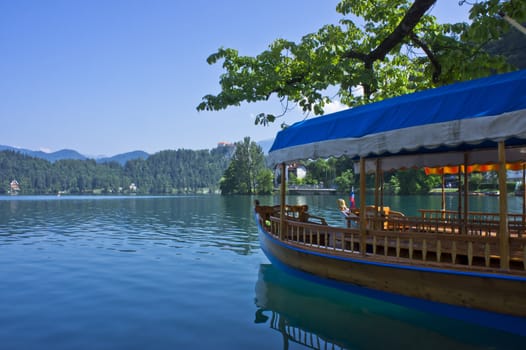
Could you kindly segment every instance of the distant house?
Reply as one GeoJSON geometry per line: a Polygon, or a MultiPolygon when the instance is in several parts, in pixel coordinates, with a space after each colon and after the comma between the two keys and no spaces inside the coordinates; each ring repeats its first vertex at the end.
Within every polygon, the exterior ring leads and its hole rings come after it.
{"type": "Polygon", "coordinates": [[[288,175],[293,174],[294,174],[297,179],[303,179],[306,177],[307,171],[306,167],[304,165],[297,163],[293,163],[289,165],[288,166],[288,175]]]}
{"type": "Polygon", "coordinates": [[[137,185],[136,187],[135,183],[131,183],[129,187],[130,192],[136,192],[137,190],[137,185]]]}
{"type": "Polygon", "coordinates": [[[221,141],[223,142],[218,142],[217,146],[218,148],[221,147],[234,147],[235,145],[229,142],[221,141]]]}
{"type": "Polygon", "coordinates": [[[20,187],[18,182],[16,180],[12,180],[10,183],[10,192],[11,194],[15,194],[19,192],[20,191],[20,187]]]}
{"type": "MultiPolygon", "coordinates": [[[[306,177],[307,171],[306,167],[304,165],[297,163],[293,163],[288,165],[287,164],[286,177],[286,181],[288,182],[291,177],[291,175],[295,176],[296,179],[303,179],[306,177]]],[[[276,167],[274,171],[274,178],[275,186],[278,186],[279,182],[279,180],[278,180],[281,176],[281,171],[279,167],[276,167]]]]}
{"type": "Polygon", "coordinates": [[[235,152],[236,146],[235,144],[228,142],[223,142],[218,142],[217,147],[219,149],[225,150],[224,151],[224,153],[227,158],[231,158],[235,152]]]}

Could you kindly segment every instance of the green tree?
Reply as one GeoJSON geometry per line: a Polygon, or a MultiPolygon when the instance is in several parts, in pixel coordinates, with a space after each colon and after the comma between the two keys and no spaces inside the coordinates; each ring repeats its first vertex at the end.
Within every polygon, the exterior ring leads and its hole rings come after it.
{"type": "MultiPolygon", "coordinates": [[[[470,23],[439,24],[430,10],[437,0],[342,0],[335,10],[343,16],[338,24],[327,24],[314,33],[306,34],[298,43],[280,38],[271,43],[268,49],[253,57],[240,55],[236,49],[222,47],[208,57],[207,62],[212,65],[222,60],[224,71],[219,80],[221,91],[216,95],[205,95],[197,110],[220,110],[246,102],[266,101],[273,96],[280,99],[284,106],[297,103],[305,113],[323,114],[323,107],[335,98],[345,105],[352,106],[362,104],[441,85],[516,69],[494,51],[486,50],[488,44],[497,40],[510,30],[510,25],[497,14],[503,13],[518,21],[526,20],[526,2],[522,0],[489,0],[473,2],[460,1],[458,6],[470,6],[470,23]],[[357,87],[363,88],[363,93],[355,93],[357,87]]],[[[261,113],[256,116],[255,123],[265,125],[276,120],[276,115],[261,113]]]]}
{"type": "MultiPolygon", "coordinates": [[[[221,194],[253,194],[258,193],[258,177],[260,173],[266,170],[264,155],[262,149],[255,142],[251,141],[249,137],[245,137],[243,141],[236,143],[236,148],[231,161],[220,183],[221,194]]],[[[267,183],[261,183],[262,189],[266,189],[267,183]]]]}
{"type": "Polygon", "coordinates": [[[307,171],[307,177],[310,179],[316,179],[315,183],[322,183],[325,187],[331,182],[333,173],[333,167],[331,167],[331,163],[327,160],[323,159],[317,159],[317,160],[309,162],[306,167],[307,171]]]}
{"type": "Polygon", "coordinates": [[[355,181],[354,178],[354,172],[350,169],[348,169],[343,172],[340,176],[336,177],[335,181],[334,181],[339,192],[342,192],[349,193],[355,181]]]}
{"type": "Polygon", "coordinates": [[[272,194],[273,190],[274,190],[273,179],[274,175],[272,171],[269,169],[262,169],[257,175],[256,177],[257,185],[256,184],[257,193],[262,195],[265,194],[272,194]]]}
{"type": "MultiPolygon", "coordinates": [[[[429,176],[425,175],[424,169],[407,169],[407,170],[396,171],[396,177],[399,187],[399,194],[426,194],[433,188],[440,186],[440,176],[435,176],[433,175],[429,176]]],[[[396,180],[391,179],[391,185],[396,185],[396,180]]]]}
{"type": "Polygon", "coordinates": [[[484,178],[482,173],[471,173],[469,177],[469,188],[471,191],[475,191],[478,190],[483,181],[484,178]]]}

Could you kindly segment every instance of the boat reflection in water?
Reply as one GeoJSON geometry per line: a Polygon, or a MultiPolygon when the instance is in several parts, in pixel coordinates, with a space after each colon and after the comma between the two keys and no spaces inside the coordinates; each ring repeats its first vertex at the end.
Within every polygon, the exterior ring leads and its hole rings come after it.
{"type": "Polygon", "coordinates": [[[257,310],[255,316],[255,323],[268,323],[271,328],[281,333],[283,338],[283,349],[287,349],[292,345],[313,349],[379,349],[383,348],[398,349],[424,348],[429,349],[516,349],[523,348],[526,337],[504,331],[425,312],[332,287],[294,276],[272,265],[260,265],[259,277],[255,289],[257,310]]]}

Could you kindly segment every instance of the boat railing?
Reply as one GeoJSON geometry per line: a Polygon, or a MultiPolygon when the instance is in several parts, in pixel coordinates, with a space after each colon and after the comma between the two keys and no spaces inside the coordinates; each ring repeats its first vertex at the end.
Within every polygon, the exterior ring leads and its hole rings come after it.
{"type": "MultiPolygon", "coordinates": [[[[458,223],[445,224],[439,226],[437,220],[423,220],[417,217],[406,217],[393,220],[387,220],[387,226],[385,218],[370,218],[366,232],[366,244],[363,248],[360,243],[361,234],[358,227],[336,227],[303,222],[295,220],[285,220],[285,231],[280,236],[281,220],[277,217],[271,217],[267,224],[267,231],[290,243],[307,246],[312,249],[327,252],[331,254],[356,256],[358,254],[370,256],[375,256],[384,260],[405,261],[410,264],[417,262],[437,266],[470,268],[474,269],[487,268],[496,270],[500,269],[499,242],[498,236],[491,234],[459,234],[458,223]]],[[[526,237],[522,236],[510,237],[510,269],[518,271],[526,271],[526,237]]],[[[476,232],[473,228],[470,232],[476,232]]]]}
{"type": "MultiPolygon", "coordinates": [[[[471,211],[467,213],[467,217],[457,211],[449,210],[420,209],[421,219],[426,222],[433,221],[440,225],[450,223],[449,227],[456,227],[457,233],[464,232],[468,234],[472,234],[496,236],[499,231],[500,213],[476,212],[471,211]]],[[[511,237],[524,237],[526,229],[526,216],[522,214],[507,213],[508,227],[511,237]]]]}
{"type": "MultiPolygon", "coordinates": [[[[368,214],[366,217],[366,224],[368,229],[375,229],[394,230],[404,232],[416,232],[437,233],[460,234],[497,237],[500,227],[498,214],[478,212],[470,212],[466,218],[464,218],[456,212],[452,211],[420,210],[421,216],[415,217],[399,215],[398,212],[392,212],[387,215],[380,213],[374,215],[368,214]]],[[[526,237],[526,224],[523,215],[519,214],[509,214],[508,229],[511,237],[526,237]]],[[[347,227],[357,226],[359,223],[359,216],[346,216],[347,223],[347,227]]]]}
{"type": "MultiPolygon", "coordinates": [[[[423,219],[430,218],[439,218],[443,220],[459,219],[463,217],[464,213],[457,211],[453,210],[427,209],[419,209],[420,214],[423,219]]],[[[469,220],[476,220],[497,221],[501,218],[499,213],[480,212],[476,211],[469,211],[467,214],[469,220]]],[[[526,216],[522,214],[508,213],[507,216],[508,222],[520,223],[524,223],[526,220],[526,216]]]]}
{"type": "Polygon", "coordinates": [[[290,322],[287,318],[272,310],[272,315],[270,321],[270,327],[282,333],[286,342],[286,348],[288,348],[288,340],[310,349],[320,350],[325,349],[344,349],[344,347],[317,334],[290,324],[290,322]]]}
{"type": "MultiPolygon", "coordinates": [[[[323,225],[327,225],[325,218],[318,216],[312,214],[308,212],[308,205],[286,205],[284,208],[284,216],[289,220],[304,222],[308,222],[315,223],[323,225]]],[[[259,214],[264,220],[268,220],[271,216],[278,217],[280,216],[280,206],[260,206],[256,206],[256,210],[259,214]]]]}

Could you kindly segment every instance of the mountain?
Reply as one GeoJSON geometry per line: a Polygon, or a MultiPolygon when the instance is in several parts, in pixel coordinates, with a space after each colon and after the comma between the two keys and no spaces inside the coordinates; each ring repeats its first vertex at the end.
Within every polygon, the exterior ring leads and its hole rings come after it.
{"type": "Polygon", "coordinates": [[[74,150],[65,149],[50,153],[46,153],[39,151],[38,153],[42,155],[43,156],[38,156],[38,157],[46,159],[50,161],[50,162],[54,162],[59,160],[66,159],[83,160],[88,159],[87,157],[74,150]]]}
{"type": "MultiPolygon", "coordinates": [[[[8,150],[18,152],[22,154],[46,160],[53,163],[59,160],[68,159],[82,160],[89,159],[95,159],[99,163],[103,163],[116,162],[122,165],[124,165],[127,161],[135,159],[146,159],[151,155],[146,152],[139,150],[129,152],[116,155],[109,157],[103,157],[85,156],[74,150],[65,149],[50,153],[40,151],[36,151],[4,145],[0,145],[0,151],[8,150]]],[[[267,155],[269,150],[273,143],[274,139],[269,139],[256,142],[261,147],[264,154],[267,155]]]]}
{"type": "MultiPolygon", "coordinates": [[[[53,163],[59,160],[67,159],[84,160],[92,158],[85,156],[74,150],[65,149],[50,153],[39,151],[34,151],[26,149],[13,147],[4,145],[0,145],[0,151],[9,150],[33,157],[43,159],[53,163]]],[[[134,151],[109,157],[97,158],[97,162],[102,163],[115,161],[122,165],[124,165],[128,160],[142,158],[140,159],[145,159],[150,155],[143,151],[134,151]]]]}
{"type": "Polygon", "coordinates": [[[0,151],[7,150],[18,152],[22,154],[27,155],[32,157],[44,159],[50,162],[54,162],[58,160],[65,159],[72,159],[83,160],[88,159],[87,157],[77,152],[77,151],[65,149],[50,153],[39,151],[34,151],[26,149],[12,147],[10,146],[0,145],[0,151]]]}
{"type": "Polygon", "coordinates": [[[127,161],[135,159],[145,159],[149,157],[149,154],[143,151],[137,150],[138,151],[134,151],[121,154],[110,157],[98,158],[96,162],[101,163],[116,162],[122,165],[124,165],[127,161]]]}
{"type": "MultiPolygon", "coordinates": [[[[526,52],[524,44],[524,34],[521,32],[512,28],[510,31],[503,35],[500,39],[488,43],[483,47],[490,53],[496,55],[501,55],[505,57],[508,63],[520,69],[526,69],[526,52]]],[[[526,23],[522,24],[526,26],[526,23]]]]}
{"type": "Polygon", "coordinates": [[[274,141],[274,139],[266,139],[268,140],[263,140],[256,143],[262,148],[263,153],[266,155],[268,155],[270,149],[274,141]]]}

